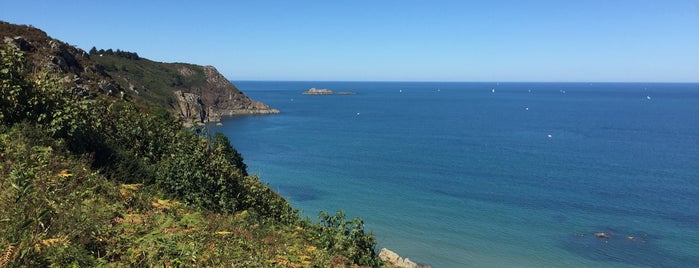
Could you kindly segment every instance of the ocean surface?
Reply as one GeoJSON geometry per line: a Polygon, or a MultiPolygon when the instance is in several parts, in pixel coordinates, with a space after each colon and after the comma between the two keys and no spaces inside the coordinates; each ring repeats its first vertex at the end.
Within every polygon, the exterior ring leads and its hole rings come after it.
{"type": "Polygon", "coordinates": [[[699,267],[699,84],[605,83],[428,83],[400,82],[260,82],[233,82],[249,96],[282,111],[280,115],[235,117],[224,119],[222,127],[210,126],[210,130],[224,132],[243,156],[251,174],[257,174],[312,219],[321,211],[345,210],[350,217],[363,217],[368,230],[374,231],[380,247],[387,247],[414,261],[438,267],[699,267]],[[352,95],[313,96],[300,94],[311,87],[356,92],[352,95]],[[595,238],[596,231],[610,234],[610,239],[595,238]]]}

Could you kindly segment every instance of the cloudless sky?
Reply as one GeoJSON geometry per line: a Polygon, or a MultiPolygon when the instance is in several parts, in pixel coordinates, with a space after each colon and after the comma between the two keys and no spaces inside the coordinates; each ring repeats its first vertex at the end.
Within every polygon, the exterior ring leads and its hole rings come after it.
{"type": "Polygon", "coordinates": [[[699,82],[699,0],[645,0],[517,1],[513,0],[477,1],[404,0],[298,1],[54,1],[0,0],[0,20],[39,27],[53,37],[87,50],[93,46],[131,51],[155,61],[182,62],[214,66],[231,80],[453,81],[538,81],[699,82]]]}

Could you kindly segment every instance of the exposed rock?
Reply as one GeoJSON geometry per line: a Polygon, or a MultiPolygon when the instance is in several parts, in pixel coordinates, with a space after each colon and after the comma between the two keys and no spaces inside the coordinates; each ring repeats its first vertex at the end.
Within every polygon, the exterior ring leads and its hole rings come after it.
{"type": "Polygon", "coordinates": [[[216,70],[216,68],[212,66],[205,66],[204,69],[206,77],[207,82],[210,84],[215,86],[224,87],[232,83],[228,80],[216,70]]]}
{"type": "Polygon", "coordinates": [[[594,236],[597,238],[601,238],[608,239],[612,236],[611,235],[603,232],[596,232],[595,234],[594,232],[594,236]]]}
{"type": "Polygon", "coordinates": [[[194,75],[195,73],[192,69],[185,67],[181,67],[179,70],[180,74],[186,77],[194,75]]]}
{"type": "Polygon", "coordinates": [[[33,48],[31,44],[21,36],[18,36],[13,38],[9,37],[5,37],[4,42],[10,44],[14,45],[16,47],[20,50],[26,52],[31,51],[33,48]]]}
{"type": "Polygon", "coordinates": [[[251,99],[240,91],[226,78],[222,75],[212,66],[204,66],[204,71],[206,78],[206,82],[203,88],[191,88],[192,92],[200,96],[202,103],[206,110],[206,115],[203,121],[210,122],[214,122],[219,121],[221,117],[225,116],[259,114],[278,114],[280,110],[273,109],[262,103],[251,99]]]}
{"type": "Polygon", "coordinates": [[[403,258],[394,252],[385,248],[382,248],[379,254],[379,258],[383,261],[392,265],[396,267],[407,268],[413,268],[422,267],[407,258],[403,258]]]}
{"type": "Polygon", "coordinates": [[[205,122],[207,113],[205,107],[202,102],[200,97],[194,94],[190,93],[185,93],[181,91],[176,91],[175,94],[178,103],[179,111],[180,116],[187,122],[190,120],[195,120],[198,122],[205,122]]]}
{"type": "MultiPolygon", "coordinates": [[[[16,47],[21,51],[25,52],[25,58],[32,72],[39,74],[46,73],[53,76],[62,77],[70,77],[73,79],[62,79],[63,86],[70,88],[77,88],[81,91],[92,89],[101,89],[101,93],[105,93],[109,91],[98,85],[103,82],[114,85],[113,80],[98,64],[91,60],[85,51],[50,37],[46,33],[39,29],[26,25],[17,25],[0,21],[0,40],[3,40],[3,44],[11,45],[16,47]]],[[[100,92],[95,91],[91,91],[90,94],[95,94],[100,92]]]]}
{"type": "Polygon", "coordinates": [[[329,95],[333,94],[333,91],[328,89],[323,89],[311,88],[307,91],[303,92],[303,94],[310,95],[329,95]]]}
{"type": "Polygon", "coordinates": [[[335,94],[340,95],[353,95],[356,93],[349,91],[344,91],[338,92],[336,93],[331,90],[327,89],[310,88],[310,89],[302,93],[302,94],[309,95],[331,95],[335,94]]]}
{"type": "Polygon", "coordinates": [[[78,58],[86,58],[86,53],[80,49],[74,47],[57,40],[52,39],[48,41],[48,45],[50,48],[50,54],[54,56],[49,57],[50,61],[54,64],[60,68],[63,73],[72,73],[76,74],[80,73],[83,69],[81,62],[78,58]]]}
{"type": "Polygon", "coordinates": [[[99,81],[98,84],[99,87],[102,91],[107,92],[117,92],[120,88],[116,85],[111,82],[107,81],[99,81]]]}

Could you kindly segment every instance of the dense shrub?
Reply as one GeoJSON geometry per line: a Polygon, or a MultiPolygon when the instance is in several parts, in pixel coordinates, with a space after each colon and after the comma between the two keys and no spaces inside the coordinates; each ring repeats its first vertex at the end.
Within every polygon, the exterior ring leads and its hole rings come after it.
{"type": "Polygon", "coordinates": [[[26,112],[29,107],[29,99],[34,93],[32,88],[25,78],[24,54],[20,52],[8,45],[3,48],[0,52],[0,56],[2,61],[2,66],[0,69],[0,120],[4,123],[13,123],[17,122],[26,116],[26,112]]]}
{"type": "Polygon", "coordinates": [[[344,256],[348,256],[352,263],[371,266],[380,266],[381,264],[374,247],[376,243],[375,239],[372,233],[365,233],[363,220],[359,218],[347,219],[344,211],[338,211],[334,216],[326,212],[321,212],[318,217],[322,220],[319,228],[317,242],[320,246],[344,256]]]}

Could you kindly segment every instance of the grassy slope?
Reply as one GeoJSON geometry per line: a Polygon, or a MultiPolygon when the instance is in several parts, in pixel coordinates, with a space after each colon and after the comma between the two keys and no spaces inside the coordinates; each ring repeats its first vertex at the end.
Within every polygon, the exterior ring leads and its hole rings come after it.
{"type": "Polygon", "coordinates": [[[203,67],[195,65],[182,63],[165,63],[157,62],[142,58],[137,60],[128,59],[114,55],[92,55],[92,59],[96,62],[105,67],[105,70],[125,89],[129,89],[131,83],[145,100],[163,106],[171,105],[174,101],[172,92],[178,89],[182,89],[190,87],[203,85],[206,79],[203,67]],[[182,75],[179,70],[182,66],[193,71],[192,75],[186,76],[182,75]],[[124,78],[128,77],[128,81],[124,78]]]}

